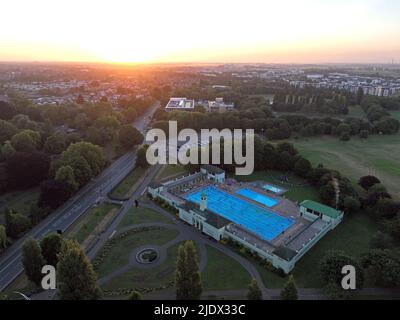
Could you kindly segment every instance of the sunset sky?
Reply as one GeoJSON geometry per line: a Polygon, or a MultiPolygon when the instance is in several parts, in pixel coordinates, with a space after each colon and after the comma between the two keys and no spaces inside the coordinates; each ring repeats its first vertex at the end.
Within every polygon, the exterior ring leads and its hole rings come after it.
{"type": "Polygon", "coordinates": [[[0,61],[73,61],[136,62],[253,62],[286,63],[361,62],[388,63],[392,58],[400,63],[400,1],[396,0],[247,0],[243,1],[235,0],[145,0],[1,0],[0,39],[0,61]]]}

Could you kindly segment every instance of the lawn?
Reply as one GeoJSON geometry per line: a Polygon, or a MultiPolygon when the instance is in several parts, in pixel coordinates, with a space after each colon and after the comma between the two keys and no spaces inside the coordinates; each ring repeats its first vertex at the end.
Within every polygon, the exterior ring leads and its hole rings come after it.
{"type": "Polygon", "coordinates": [[[314,246],[297,264],[295,268],[294,275],[297,284],[301,287],[319,287],[322,285],[322,281],[319,275],[318,265],[321,258],[325,255],[328,250],[333,249],[341,250],[353,257],[357,258],[363,253],[370,249],[370,242],[372,237],[378,230],[378,225],[372,219],[360,212],[360,213],[351,216],[340,224],[337,228],[331,231],[314,246]]]}
{"type": "Polygon", "coordinates": [[[125,237],[119,238],[117,235],[106,243],[105,245],[94,260],[94,262],[101,261],[96,268],[96,271],[100,278],[128,264],[131,252],[136,248],[146,244],[153,245],[162,245],[176,238],[178,234],[178,230],[173,230],[161,228],[153,228],[153,229],[145,230],[140,229],[134,232],[129,232],[125,237]]]}
{"type": "Polygon", "coordinates": [[[164,165],[164,166],[160,171],[157,176],[157,180],[161,181],[165,179],[171,179],[184,175],[188,173],[187,169],[182,165],[174,165],[170,164],[172,165],[164,165]]]}
{"type": "Polygon", "coordinates": [[[153,210],[147,208],[137,207],[139,208],[132,207],[123,218],[118,227],[118,231],[125,227],[133,225],[138,224],[153,222],[171,223],[171,220],[166,218],[159,213],[153,210]]]}
{"type": "Polygon", "coordinates": [[[119,198],[124,198],[128,197],[134,192],[133,187],[135,184],[144,173],[145,169],[141,167],[137,167],[129,173],[118,185],[117,187],[113,189],[112,193],[112,196],[119,198]]]}
{"type": "Polygon", "coordinates": [[[304,185],[308,183],[301,178],[294,175],[288,175],[288,179],[288,183],[283,183],[279,181],[279,176],[283,175],[287,175],[277,171],[257,171],[252,174],[248,176],[238,176],[234,177],[239,181],[244,181],[248,182],[255,181],[263,181],[271,183],[275,185],[280,186],[288,190],[283,196],[291,200],[300,202],[306,199],[311,200],[320,201],[319,197],[318,192],[314,187],[308,185],[304,185]]]}
{"type": "Polygon", "coordinates": [[[367,139],[361,139],[353,136],[349,142],[343,142],[335,137],[322,137],[304,138],[292,141],[301,154],[312,162],[313,166],[321,163],[326,167],[338,170],[345,176],[350,178],[354,182],[358,181],[359,177],[371,174],[379,178],[392,194],[399,195],[400,191],[400,134],[394,135],[372,135],[367,139]]]}
{"type": "MultiPolygon", "coordinates": [[[[0,209],[7,207],[27,216],[30,214],[30,210],[32,205],[36,204],[40,194],[39,188],[29,189],[29,190],[10,192],[5,194],[0,197],[0,209]]],[[[0,223],[3,224],[4,220],[3,210],[0,210],[0,223]]]]}
{"type": "Polygon", "coordinates": [[[76,239],[80,243],[82,244],[86,238],[94,232],[96,228],[107,215],[113,210],[118,210],[120,207],[116,205],[106,204],[99,206],[90,208],[84,216],[82,220],[77,223],[76,227],[74,227],[69,235],[69,237],[76,239]]]}
{"type": "Polygon", "coordinates": [[[173,283],[175,275],[175,268],[177,252],[179,245],[179,243],[167,249],[167,258],[162,264],[156,267],[147,269],[142,269],[134,268],[112,279],[103,285],[102,289],[107,291],[108,290],[118,291],[118,289],[130,289],[135,288],[136,290],[145,289],[163,289],[167,287],[173,287],[173,283]]]}
{"type": "Polygon", "coordinates": [[[204,290],[224,290],[243,289],[247,289],[251,279],[251,277],[247,271],[235,260],[216,249],[206,245],[208,258],[207,260],[207,264],[202,274],[202,279],[204,290]]]}

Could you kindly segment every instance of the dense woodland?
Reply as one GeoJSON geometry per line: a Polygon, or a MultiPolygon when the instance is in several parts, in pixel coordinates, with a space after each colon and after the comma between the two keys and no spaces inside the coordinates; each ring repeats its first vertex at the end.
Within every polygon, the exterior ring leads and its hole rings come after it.
{"type": "Polygon", "coordinates": [[[154,101],[150,99],[144,100],[133,99],[129,101],[121,101],[119,107],[113,108],[108,102],[88,103],[78,98],[77,103],[66,105],[37,106],[20,97],[12,97],[9,102],[0,101],[0,193],[40,186],[40,196],[37,204],[33,205],[29,217],[6,207],[1,208],[5,211],[6,231],[7,235],[12,238],[18,238],[33,225],[39,222],[53,210],[58,207],[94,177],[98,175],[112,158],[121,154],[134,146],[142,143],[143,137],[141,133],[130,124],[145,111],[154,101]],[[105,153],[106,148],[113,150],[111,156],[105,153]]]}

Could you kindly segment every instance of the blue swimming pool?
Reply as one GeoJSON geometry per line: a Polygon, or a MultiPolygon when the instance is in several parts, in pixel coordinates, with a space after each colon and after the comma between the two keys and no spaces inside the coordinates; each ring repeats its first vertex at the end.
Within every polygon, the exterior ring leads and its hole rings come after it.
{"type": "Polygon", "coordinates": [[[207,207],[208,209],[242,227],[256,234],[262,238],[269,241],[273,239],[295,222],[293,220],[281,216],[260,206],[253,204],[234,196],[213,186],[206,186],[186,195],[185,199],[192,201],[199,204],[201,195],[204,191],[207,197],[207,207]]]}
{"type": "Polygon", "coordinates": [[[268,207],[271,207],[277,204],[279,202],[276,200],[271,198],[253,191],[252,190],[243,188],[244,189],[239,189],[236,193],[242,196],[263,204],[268,207]]]}
{"type": "Polygon", "coordinates": [[[263,186],[264,189],[275,193],[279,193],[282,192],[282,189],[276,187],[271,185],[266,184],[266,185],[263,186]]]}

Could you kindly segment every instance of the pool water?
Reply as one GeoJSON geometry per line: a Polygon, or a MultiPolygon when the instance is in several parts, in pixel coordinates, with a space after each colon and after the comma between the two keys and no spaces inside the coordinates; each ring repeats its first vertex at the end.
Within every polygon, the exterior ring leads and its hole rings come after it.
{"type": "Polygon", "coordinates": [[[263,189],[276,193],[279,193],[283,190],[281,189],[267,184],[263,186],[263,189]]]}
{"type": "Polygon", "coordinates": [[[206,186],[184,196],[184,198],[193,202],[199,204],[201,195],[204,192],[207,198],[207,208],[211,211],[256,234],[260,237],[268,241],[273,239],[294,223],[295,222],[291,219],[283,217],[267,209],[234,196],[213,186],[206,186]]]}
{"type": "Polygon", "coordinates": [[[276,200],[271,198],[253,191],[249,189],[244,189],[246,188],[236,191],[237,195],[238,194],[245,197],[260,203],[268,207],[271,207],[277,204],[279,202],[276,200]]]}

